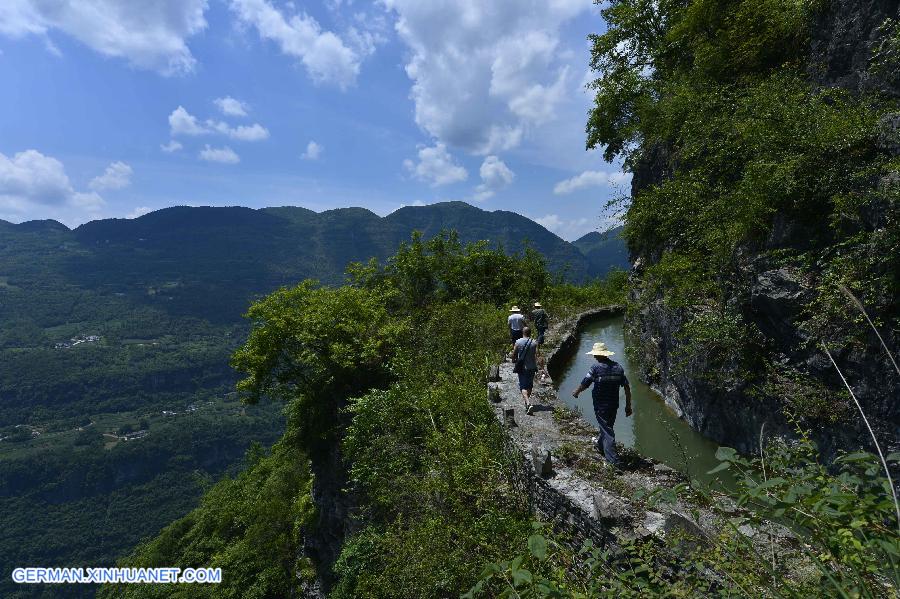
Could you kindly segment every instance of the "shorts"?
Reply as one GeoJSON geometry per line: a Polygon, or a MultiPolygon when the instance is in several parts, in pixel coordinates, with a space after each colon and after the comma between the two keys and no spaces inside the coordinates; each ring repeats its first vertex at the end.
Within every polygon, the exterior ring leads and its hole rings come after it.
{"type": "Polygon", "coordinates": [[[533,388],[534,379],[537,371],[529,369],[523,369],[522,372],[518,373],[519,382],[519,386],[520,390],[527,390],[531,391],[533,388]]]}
{"type": "Polygon", "coordinates": [[[523,336],[523,331],[521,330],[512,330],[511,328],[510,333],[511,341],[514,343],[523,336]]]}

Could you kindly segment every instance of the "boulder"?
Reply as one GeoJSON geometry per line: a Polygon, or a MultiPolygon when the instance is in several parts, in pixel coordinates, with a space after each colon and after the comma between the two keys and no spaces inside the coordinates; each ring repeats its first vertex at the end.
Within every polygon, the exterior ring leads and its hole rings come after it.
{"type": "Polygon", "coordinates": [[[593,511],[593,518],[600,520],[606,520],[619,521],[629,518],[629,507],[620,499],[602,491],[598,491],[592,495],[593,511]]]}
{"type": "Polygon", "coordinates": [[[799,273],[796,269],[785,267],[758,273],[751,288],[751,308],[756,312],[777,320],[791,320],[798,314],[809,298],[810,290],[803,282],[799,273]]]}
{"type": "Polygon", "coordinates": [[[532,463],[535,473],[542,477],[550,477],[553,473],[552,456],[550,450],[543,447],[536,447],[532,449],[532,463]]]}
{"type": "Polygon", "coordinates": [[[658,463],[653,466],[654,472],[661,474],[672,474],[676,472],[674,469],[667,465],[658,463]]]}

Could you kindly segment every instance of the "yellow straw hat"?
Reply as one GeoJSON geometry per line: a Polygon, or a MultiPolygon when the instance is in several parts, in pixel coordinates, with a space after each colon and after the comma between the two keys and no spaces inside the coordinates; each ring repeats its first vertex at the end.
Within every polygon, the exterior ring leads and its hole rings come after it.
{"type": "Polygon", "coordinates": [[[534,305],[535,308],[540,308],[542,307],[541,303],[537,302],[535,302],[534,305]]]}
{"type": "Polygon", "coordinates": [[[587,352],[586,351],[587,355],[600,356],[605,356],[607,357],[615,355],[614,352],[608,350],[604,343],[600,342],[594,343],[591,351],[587,352]]]}
{"type": "Polygon", "coordinates": [[[514,305],[510,310],[510,312],[519,312],[520,310],[520,308],[516,305],[514,305]]]}

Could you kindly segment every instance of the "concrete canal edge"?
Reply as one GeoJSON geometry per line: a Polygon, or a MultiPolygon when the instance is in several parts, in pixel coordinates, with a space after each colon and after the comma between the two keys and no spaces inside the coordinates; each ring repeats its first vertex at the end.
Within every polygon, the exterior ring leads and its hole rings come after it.
{"type": "MultiPolygon", "coordinates": [[[[625,543],[642,539],[664,540],[668,535],[689,536],[702,543],[714,538],[722,528],[722,517],[692,493],[669,494],[667,501],[649,502],[647,498],[685,482],[685,478],[673,469],[626,449],[621,456],[628,465],[624,471],[618,472],[607,466],[593,446],[596,430],[559,398],[551,377],[560,374],[579,346],[578,332],[589,322],[622,314],[621,306],[605,306],[580,313],[547,333],[548,345],[544,346],[547,370],[551,376],[536,377],[533,395],[537,407],[533,415],[527,415],[518,387],[518,379],[509,360],[490,367],[487,397],[506,433],[510,449],[521,456],[521,466],[515,474],[517,486],[526,490],[531,508],[538,519],[551,524],[556,532],[577,550],[588,538],[597,546],[615,551],[625,543]]],[[[769,542],[770,535],[751,529],[746,534],[769,542]]],[[[722,501],[729,506],[729,513],[737,513],[723,496],[722,501]]],[[[779,535],[787,539],[791,534],[779,529],[779,535]]]]}

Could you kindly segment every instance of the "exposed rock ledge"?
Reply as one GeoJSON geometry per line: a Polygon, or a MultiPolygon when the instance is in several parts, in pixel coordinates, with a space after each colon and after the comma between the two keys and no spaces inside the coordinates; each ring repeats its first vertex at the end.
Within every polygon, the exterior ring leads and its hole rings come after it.
{"type": "MultiPolygon", "coordinates": [[[[615,549],[625,542],[648,537],[662,539],[676,531],[702,540],[715,537],[723,528],[721,517],[686,493],[660,501],[647,501],[651,497],[673,488],[685,478],[671,468],[638,455],[627,449],[622,452],[626,470],[618,473],[608,467],[593,446],[594,429],[558,397],[550,377],[536,377],[533,397],[538,401],[533,416],[526,415],[512,363],[507,361],[492,369],[487,396],[495,407],[498,418],[507,431],[511,444],[522,453],[525,464],[519,481],[528,491],[532,509],[541,520],[553,523],[557,530],[570,537],[572,545],[578,547],[588,538],[600,546],[615,549]]],[[[550,331],[544,349],[550,373],[559,373],[578,345],[578,329],[588,321],[620,313],[621,307],[611,306],[586,312],[550,331]]],[[[766,530],[742,529],[742,533],[761,543],[792,544],[794,540],[790,532],[782,527],[767,526],[766,530]]],[[[723,497],[720,505],[733,505],[723,497]]],[[[737,508],[730,507],[727,511],[736,514],[737,508]]]]}

